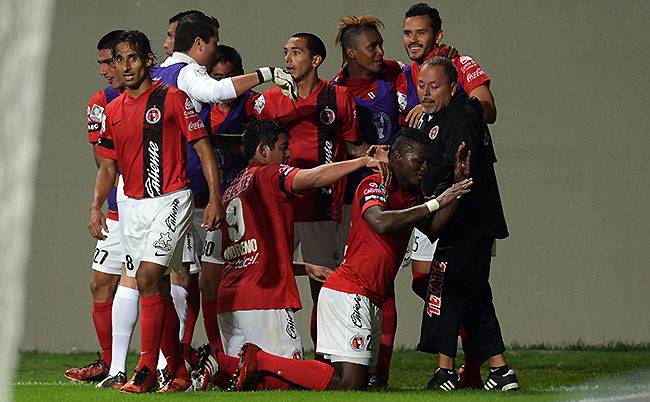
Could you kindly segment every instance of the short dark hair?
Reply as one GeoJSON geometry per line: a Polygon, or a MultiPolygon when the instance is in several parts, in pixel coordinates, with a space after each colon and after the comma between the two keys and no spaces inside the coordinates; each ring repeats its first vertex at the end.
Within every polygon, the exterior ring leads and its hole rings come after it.
{"type": "Polygon", "coordinates": [[[395,152],[398,152],[403,155],[408,152],[412,151],[414,148],[414,144],[419,144],[427,146],[431,145],[431,141],[428,136],[422,131],[415,128],[406,127],[399,130],[393,143],[390,147],[389,156],[389,160],[393,160],[395,152]]]}
{"type": "Polygon", "coordinates": [[[434,66],[439,66],[437,65],[443,66],[445,74],[449,79],[451,84],[458,81],[458,75],[456,67],[450,59],[444,57],[436,56],[424,62],[421,68],[425,65],[434,66]]]}
{"type": "Polygon", "coordinates": [[[171,24],[175,22],[177,22],[182,18],[187,15],[194,14],[199,14],[204,15],[204,13],[200,11],[196,10],[187,10],[174,15],[169,20],[169,24],[171,24]]]}
{"type": "Polygon", "coordinates": [[[142,32],[137,30],[132,30],[128,31],[124,31],[116,40],[115,44],[112,50],[114,58],[116,54],[116,48],[119,43],[128,43],[131,49],[135,51],[139,56],[143,62],[148,58],[146,57],[152,57],[155,61],[155,57],[151,48],[150,42],[146,35],[142,32]]]}
{"type": "Polygon", "coordinates": [[[175,35],[174,47],[173,51],[184,52],[190,50],[196,38],[200,38],[207,43],[211,37],[215,36],[219,27],[219,23],[215,17],[206,16],[204,13],[193,13],[185,16],[180,19],[176,28],[175,35]]]}
{"type": "Polygon", "coordinates": [[[213,65],[221,63],[229,62],[233,64],[234,70],[235,75],[240,75],[244,74],[243,66],[241,57],[239,53],[235,48],[225,45],[218,45],[213,65]]]}
{"type": "Polygon", "coordinates": [[[300,32],[292,35],[291,38],[299,38],[305,40],[307,49],[312,56],[320,55],[324,61],[326,57],[326,47],[323,41],[316,35],[312,33],[300,32]]]}
{"type": "Polygon", "coordinates": [[[266,145],[273,149],[281,133],[289,133],[278,122],[271,120],[264,120],[252,119],[248,124],[244,132],[243,137],[244,155],[249,161],[253,158],[256,152],[257,148],[260,144],[266,145]]]}
{"type": "Polygon", "coordinates": [[[97,50],[107,49],[111,50],[115,47],[116,41],[126,30],[114,30],[104,35],[99,41],[97,45],[97,50]]]}
{"type": "Polygon", "coordinates": [[[432,7],[425,3],[418,3],[411,6],[407,11],[404,18],[408,18],[418,16],[428,16],[434,33],[438,33],[441,29],[441,24],[442,22],[439,13],[437,9],[432,7]]]}

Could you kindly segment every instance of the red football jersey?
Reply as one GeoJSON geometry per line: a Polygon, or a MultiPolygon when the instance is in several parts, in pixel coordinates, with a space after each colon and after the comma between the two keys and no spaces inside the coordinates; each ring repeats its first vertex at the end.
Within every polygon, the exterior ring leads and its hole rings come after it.
{"type": "Polygon", "coordinates": [[[292,190],[292,182],[299,169],[287,165],[251,163],[239,175],[223,195],[223,200],[226,211],[226,225],[222,225],[222,254],[226,264],[222,274],[218,292],[217,309],[218,313],[227,311],[278,309],[300,309],[301,305],[293,270],[293,210],[290,200],[295,194],[292,190]]]}
{"type": "MultiPolygon", "coordinates": [[[[288,164],[301,168],[311,168],[327,163],[346,160],[345,142],[357,142],[359,139],[357,131],[356,112],[354,101],[345,88],[333,85],[321,80],[319,87],[307,98],[300,98],[294,102],[284,95],[277,86],[266,91],[249,104],[251,114],[261,119],[278,120],[290,133],[289,148],[291,156],[288,164]]],[[[343,179],[328,187],[309,191],[295,203],[295,221],[340,220],[345,180],[343,179]]]]}
{"type": "Polygon", "coordinates": [[[106,107],[97,154],[103,157],[117,160],[124,178],[124,190],[126,195],[133,198],[147,198],[160,196],[186,187],[188,183],[185,167],[185,145],[183,138],[191,142],[207,136],[204,126],[187,95],[176,88],[156,81],[151,88],[136,98],[131,98],[126,91],[106,107]]]}
{"type": "Polygon", "coordinates": [[[395,277],[401,264],[408,245],[413,227],[407,227],[398,232],[383,234],[376,233],[366,222],[363,218],[363,213],[372,206],[380,206],[388,210],[396,210],[408,208],[414,206],[421,198],[420,194],[408,194],[400,191],[398,187],[392,184],[386,187],[381,183],[381,178],[379,174],[373,174],[363,179],[357,188],[354,198],[350,231],[349,231],[344,260],[332,275],[325,281],[324,286],[328,288],[344,292],[364,295],[377,305],[381,305],[386,297],[393,294],[395,277]]]}
{"type": "MultiPolygon", "coordinates": [[[[334,83],[346,87],[352,96],[355,97],[366,100],[374,99],[377,94],[377,81],[376,77],[360,78],[350,78],[346,76],[346,72],[343,70],[337,73],[333,80],[334,83]]],[[[387,81],[396,86],[400,78],[402,71],[402,66],[400,62],[392,60],[384,60],[385,68],[379,75],[387,81]]]]}

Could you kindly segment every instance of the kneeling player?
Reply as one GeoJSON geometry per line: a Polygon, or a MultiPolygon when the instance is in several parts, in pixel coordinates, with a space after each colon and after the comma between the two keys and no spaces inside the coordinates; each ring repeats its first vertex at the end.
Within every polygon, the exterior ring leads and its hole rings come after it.
{"type": "Polygon", "coordinates": [[[113,52],[116,67],[124,77],[126,91],[107,106],[102,124],[102,131],[97,152],[100,164],[91,207],[89,229],[94,238],[103,239],[102,228],[106,230],[105,218],[100,209],[115,180],[117,163],[122,169],[126,199],[120,205],[121,231],[128,275],[136,277],[140,297],[141,313],[141,355],[134,377],[120,389],[124,392],[147,392],[155,387],[155,371],[159,347],[164,352],[174,379],[163,391],[178,391],[187,389],[190,385],[189,376],[182,360],[178,332],[179,321],[168,293],[168,278],[164,275],[175,254],[177,242],[187,233],[192,215],[193,203],[185,168],[183,137],[197,149],[210,189],[210,201],[205,210],[203,225],[208,230],[215,230],[223,216],[219,191],[218,168],[202,123],[195,111],[185,105],[191,104],[184,92],[160,83],[152,83],[149,72],[155,60],[147,37],[139,31],[128,31],[119,38],[113,52]],[[166,325],[175,327],[175,331],[164,331],[172,336],[161,337],[166,325]]]}
{"type": "Polygon", "coordinates": [[[419,224],[425,232],[436,231],[444,222],[445,210],[452,208],[457,198],[469,191],[473,180],[464,178],[467,158],[461,158],[462,145],[456,157],[457,164],[461,167],[457,183],[437,198],[423,203],[419,185],[424,176],[431,151],[426,138],[417,130],[403,129],[390,149],[389,166],[393,179],[391,184],[383,184],[379,175],[374,174],[365,178],[358,187],[353,204],[352,221],[345,259],[341,265],[324,283],[318,307],[319,334],[317,352],[330,356],[331,365],[316,361],[294,361],[262,351],[257,345],[250,343],[242,347],[236,385],[237,390],[248,389],[257,372],[272,373],[295,385],[310,389],[364,389],[368,383],[368,374],[378,342],[381,320],[380,305],[393,291],[395,276],[401,264],[414,225],[419,224]],[[441,213],[431,214],[441,207],[441,213]]]}

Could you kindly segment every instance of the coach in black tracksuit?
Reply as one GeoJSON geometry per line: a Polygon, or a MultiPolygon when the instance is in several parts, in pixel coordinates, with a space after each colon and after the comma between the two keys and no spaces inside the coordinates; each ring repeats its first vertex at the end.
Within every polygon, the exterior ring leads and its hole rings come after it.
{"type": "Polygon", "coordinates": [[[472,337],[482,359],[488,359],[493,369],[485,385],[486,389],[517,389],[518,385],[514,371],[508,369],[503,358],[505,348],[493,303],[489,279],[492,246],[495,239],[505,239],[508,233],[498,189],[494,167],[496,158],[489,129],[483,121],[481,104],[456,87],[456,69],[448,59],[434,58],[422,67],[419,77],[418,92],[426,114],[422,117],[419,128],[432,139],[433,152],[423,184],[425,194],[437,196],[454,183],[454,156],[462,141],[471,152],[470,174],[474,182],[471,191],[456,203],[456,208],[443,229],[438,233],[439,239],[431,270],[418,350],[439,354],[439,367],[428,387],[447,389],[455,388],[457,376],[453,370],[453,360],[456,355],[457,339],[461,323],[472,337]]]}

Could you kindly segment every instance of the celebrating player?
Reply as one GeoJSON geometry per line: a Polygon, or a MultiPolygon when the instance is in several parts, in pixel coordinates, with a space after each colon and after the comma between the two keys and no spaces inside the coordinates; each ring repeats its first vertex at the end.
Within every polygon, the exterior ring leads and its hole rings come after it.
{"type": "Polygon", "coordinates": [[[494,168],[496,158],[489,130],[484,122],[480,102],[458,89],[456,67],[447,58],[435,57],[421,65],[418,83],[418,92],[426,114],[422,117],[420,126],[433,140],[433,155],[424,183],[425,194],[438,194],[450,184],[454,177],[454,162],[450,156],[459,143],[466,143],[472,155],[471,177],[475,180],[472,192],[457,203],[451,214],[449,223],[440,234],[431,271],[424,311],[420,343],[417,350],[439,354],[439,365],[428,385],[430,389],[452,390],[460,385],[460,379],[454,368],[458,333],[462,324],[469,334],[474,334],[472,348],[480,353],[480,358],[489,360],[490,370],[484,389],[515,390],[519,388],[517,376],[506,364],[503,354],[505,348],[493,303],[491,289],[488,281],[490,269],[491,251],[494,240],[506,238],[508,233],[499,194],[494,168]]]}
{"type": "MultiPolygon", "coordinates": [[[[92,317],[95,329],[102,351],[97,361],[80,368],[73,368],[66,371],[64,375],[74,381],[97,381],[105,379],[112,364],[112,320],[115,318],[112,313],[115,297],[121,296],[124,290],[116,289],[121,273],[121,257],[118,230],[119,226],[116,197],[116,190],[114,187],[108,198],[108,218],[109,234],[105,240],[98,240],[94,255],[92,266],[94,271],[90,283],[90,287],[93,298],[92,317]]],[[[93,146],[93,152],[99,139],[100,127],[106,105],[119,95],[123,88],[123,78],[117,73],[112,60],[112,49],[116,40],[123,31],[112,31],[103,36],[97,44],[99,69],[100,75],[106,79],[109,86],[96,93],[89,103],[87,111],[88,127],[88,140],[93,146]]]]}
{"type": "MultiPolygon", "coordinates": [[[[368,156],[346,161],[325,164],[307,170],[285,165],[290,158],[289,134],[276,123],[268,120],[260,120],[250,123],[244,134],[244,152],[251,162],[224,194],[227,226],[222,229],[225,265],[218,293],[219,327],[226,356],[216,353],[204,363],[201,388],[206,388],[215,368],[233,370],[238,366],[236,356],[242,345],[251,342],[261,345],[272,353],[291,359],[302,359],[302,341],[295,325],[294,311],[302,308],[294,276],[298,273],[307,273],[313,280],[322,281],[331,273],[330,269],[310,264],[293,264],[293,208],[290,199],[301,196],[309,189],[328,186],[350,173],[364,167],[380,170],[384,177],[387,173],[386,164],[368,156]]],[[[288,388],[291,384],[273,375],[265,376],[260,387],[269,389],[288,388]]]]}
{"type": "Polygon", "coordinates": [[[187,187],[189,181],[186,176],[183,138],[192,143],[200,158],[209,187],[210,194],[203,218],[203,228],[213,231],[220,223],[218,184],[218,169],[203,124],[186,95],[175,88],[151,81],[150,73],[154,60],[149,41],[140,31],[128,31],[119,38],[113,52],[116,67],[124,78],[126,91],[107,106],[102,124],[102,133],[97,151],[100,162],[90,214],[89,230],[95,238],[104,240],[106,228],[105,218],[100,208],[106,198],[115,179],[117,162],[123,171],[125,199],[121,204],[121,231],[128,275],[136,277],[140,297],[141,313],[141,354],[135,375],[120,389],[124,392],[147,392],[154,388],[156,380],[152,369],[156,366],[159,348],[169,357],[168,364],[174,380],[161,391],[180,391],[190,387],[189,375],[181,358],[178,336],[178,318],[168,294],[165,272],[174,259],[177,242],[182,239],[189,227],[193,209],[191,192],[187,187]],[[176,326],[176,331],[163,331],[164,326],[176,326]],[[175,335],[161,338],[163,332],[175,335]]]}
{"type": "Polygon", "coordinates": [[[473,180],[464,178],[468,171],[467,159],[461,146],[456,154],[457,170],[457,183],[438,197],[422,203],[420,183],[426,172],[431,149],[426,139],[415,129],[404,129],[398,135],[389,152],[389,167],[393,181],[386,186],[377,174],[366,177],[359,186],[355,195],[352,223],[345,258],[340,266],[324,283],[318,306],[319,333],[317,352],[329,356],[332,365],[317,361],[295,361],[268,353],[252,343],[245,344],[240,352],[240,361],[235,388],[242,390],[254,386],[255,373],[272,373],[293,384],[310,389],[364,389],[368,384],[368,374],[378,342],[381,317],[380,306],[388,295],[392,294],[395,276],[400,266],[414,225],[420,223],[424,231],[436,233],[446,222],[433,213],[440,208],[443,218],[445,209],[452,207],[458,198],[469,191],[473,180]]]}

